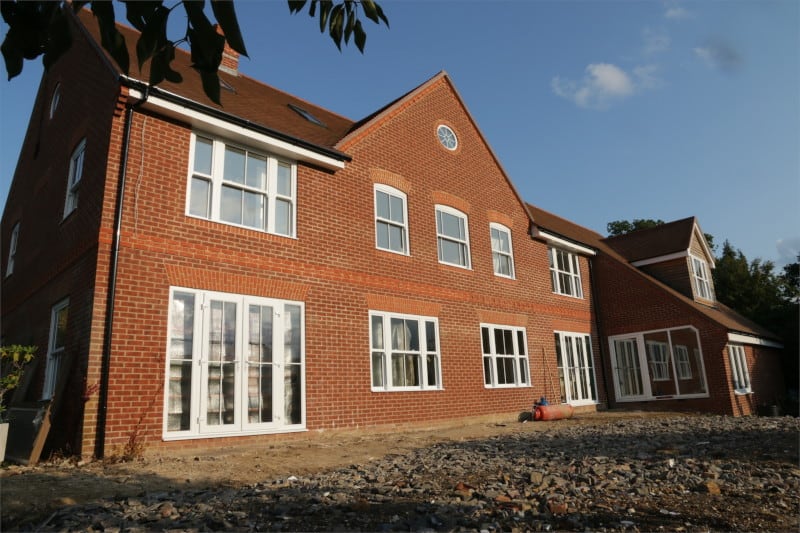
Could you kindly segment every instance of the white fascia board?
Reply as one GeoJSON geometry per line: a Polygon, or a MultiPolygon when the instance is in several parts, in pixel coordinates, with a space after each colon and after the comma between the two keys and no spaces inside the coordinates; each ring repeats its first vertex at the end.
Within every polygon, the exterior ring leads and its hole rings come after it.
{"type": "MultiPolygon", "coordinates": [[[[227,139],[245,144],[254,148],[259,148],[277,155],[319,166],[329,170],[339,170],[345,168],[345,162],[337,159],[262,133],[254,131],[218,118],[207,115],[188,107],[177,104],[154,95],[149,94],[142,104],[143,108],[156,111],[163,115],[189,123],[194,127],[211,134],[219,135],[227,139]]],[[[140,100],[144,98],[144,94],[138,90],[131,88],[128,93],[131,98],[140,100]]]]}
{"type": "Polygon", "coordinates": [[[592,256],[596,255],[596,251],[594,249],[566,240],[542,230],[538,228],[538,236],[557,246],[573,251],[580,254],[592,256]]]}
{"type": "Polygon", "coordinates": [[[729,332],[728,335],[728,341],[737,343],[755,345],[781,349],[784,348],[783,344],[771,340],[753,336],[729,332]]]}
{"type": "Polygon", "coordinates": [[[670,254],[650,258],[636,261],[631,263],[634,266],[639,267],[685,257],[689,256],[689,250],[685,250],[683,251],[677,252],[670,254]]]}

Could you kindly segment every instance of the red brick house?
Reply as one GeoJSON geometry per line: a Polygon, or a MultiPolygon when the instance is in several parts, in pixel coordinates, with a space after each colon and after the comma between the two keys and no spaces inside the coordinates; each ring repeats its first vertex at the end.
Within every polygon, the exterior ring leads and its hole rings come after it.
{"type": "MultiPolygon", "coordinates": [[[[619,288],[591,282],[614,268],[642,277],[642,290],[657,294],[648,305],[666,301],[713,323],[713,319],[678,297],[679,293],[631,266],[599,238],[571,238],[572,224],[548,228],[548,216],[523,202],[446,73],[441,73],[360,121],[353,121],[240,74],[234,54],[227,55],[220,72],[223,107],[209,102],[185,52],[178,52],[174,65],[185,81],[147,88],[148,72],[126,77],[100,46],[95,20],[85,11],[75,18],[73,46],[43,77],[2,220],[2,343],[37,344],[40,356],[14,400],[15,404],[51,404],[52,426],[46,447],[96,457],[132,444],[157,449],[243,445],[291,433],[383,425],[399,425],[522,411],[541,395],[591,410],[623,402],[612,387],[605,339],[630,333],[620,325],[629,319],[638,332],[655,328],[614,313],[600,317],[600,298],[613,302],[619,288]]],[[[692,405],[717,411],[732,387],[711,375],[730,373],[725,359],[704,365],[709,390],[692,405]]],[[[131,48],[137,32],[120,26],[131,48]]],[[[712,326],[697,326],[704,344],[712,326]]]]}
{"type": "Polygon", "coordinates": [[[607,380],[609,405],[623,407],[696,410],[732,415],[755,414],[759,406],[775,404],[783,394],[780,339],[766,329],[741,316],[716,300],[711,272],[714,258],[696,219],[692,217],[619,236],[607,238],[533,206],[529,206],[541,236],[555,235],[591,247],[597,252],[592,261],[592,287],[595,292],[597,325],[603,340],[603,374],[607,380]]]}

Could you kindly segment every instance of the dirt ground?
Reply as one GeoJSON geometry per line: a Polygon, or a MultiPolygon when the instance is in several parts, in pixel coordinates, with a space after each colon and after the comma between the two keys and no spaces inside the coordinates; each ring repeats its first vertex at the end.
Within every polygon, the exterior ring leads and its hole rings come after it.
{"type": "Polygon", "coordinates": [[[493,436],[545,430],[551,424],[578,425],[632,418],[674,416],[675,413],[636,412],[582,413],[567,421],[518,423],[516,415],[489,417],[409,429],[310,432],[291,440],[267,441],[261,445],[215,450],[211,453],[191,453],[151,454],[126,462],[110,459],[99,461],[78,462],[74,459],[55,459],[33,466],[3,465],[0,475],[0,503],[3,523],[13,522],[23,515],[28,523],[36,523],[34,516],[43,520],[58,508],[77,503],[85,503],[104,498],[122,498],[175,490],[197,490],[225,487],[236,488],[271,479],[306,474],[348,465],[365,463],[388,454],[396,454],[444,441],[462,441],[493,436]]]}

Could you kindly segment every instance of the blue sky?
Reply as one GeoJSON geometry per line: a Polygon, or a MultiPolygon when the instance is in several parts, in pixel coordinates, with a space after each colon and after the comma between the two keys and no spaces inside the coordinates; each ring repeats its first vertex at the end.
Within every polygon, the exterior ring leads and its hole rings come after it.
{"type": "MultiPolygon", "coordinates": [[[[269,2],[236,2],[249,57],[241,59],[239,71],[353,119],[360,119],[443,70],[448,72],[475,120],[524,199],[605,235],[607,221],[640,218],[674,220],[694,215],[719,246],[726,238],[750,259],[757,257],[784,265],[800,253],[800,2],[789,0],[681,2],[647,1],[382,1],[391,29],[364,21],[368,36],[364,56],[352,44],[340,52],[305,13],[290,16],[284,0],[269,2]]],[[[26,63],[23,75],[0,83],[0,204],[5,201],[41,74],[40,61],[26,63]]],[[[114,3],[120,19],[124,6],[114,3]]]]}

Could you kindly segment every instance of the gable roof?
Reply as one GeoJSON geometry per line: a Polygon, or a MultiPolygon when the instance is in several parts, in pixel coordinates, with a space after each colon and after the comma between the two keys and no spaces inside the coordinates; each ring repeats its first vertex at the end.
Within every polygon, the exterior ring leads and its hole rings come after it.
{"type": "MultiPolygon", "coordinates": [[[[672,288],[631,264],[631,261],[608,242],[617,238],[604,238],[598,233],[530,204],[527,204],[537,226],[555,233],[568,240],[594,248],[621,264],[635,275],[640,276],[661,289],[668,295],[706,316],[732,332],[740,333],[750,337],[779,340],[777,336],[767,329],[741,315],[729,307],[717,301],[711,306],[699,303],[672,288]]],[[[675,250],[687,251],[696,222],[695,216],[652,228],[638,231],[626,235],[643,234],[654,239],[659,239],[659,232],[651,231],[667,226],[666,232],[668,245],[655,244],[650,246],[641,239],[641,235],[633,241],[639,248],[632,245],[628,248],[619,247],[626,251],[635,250],[643,250],[663,252],[659,255],[667,255],[669,247],[678,246],[675,250]]]]}
{"type": "MultiPolygon", "coordinates": [[[[235,117],[244,121],[329,150],[353,127],[353,121],[333,112],[282,91],[242,74],[235,75],[219,70],[218,74],[221,81],[221,106],[214,103],[205,95],[199,74],[192,68],[190,53],[182,48],[176,48],[175,58],[170,67],[182,76],[183,82],[175,83],[165,80],[152,89],[154,93],[176,95],[214,111],[235,117]],[[305,118],[290,105],[306,111],[321,121],[324,127],[305,118]]],[[[150,76],[149,60],[139,72],[136,57],[136,44],[140,33],[136,30],[118,22],[116,27],[124,37],[131,62],[130,72],[127,77],[110,55],[100,45],[100,36],[98,24],[90,10],[84,8],[76,15],[81,25],[114,71],[124,84],[134,82],[146,84],[150,76]]]]}
{"type": "Polygon", "coordinates": [[[688,250],[691,244],[692,233],[697,221],[694,216],[649,228],[634,231],[626,234],[606,238],[605,242],[616,251],[630,262],[664,256],[688,250]]]}

